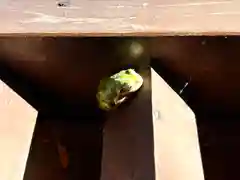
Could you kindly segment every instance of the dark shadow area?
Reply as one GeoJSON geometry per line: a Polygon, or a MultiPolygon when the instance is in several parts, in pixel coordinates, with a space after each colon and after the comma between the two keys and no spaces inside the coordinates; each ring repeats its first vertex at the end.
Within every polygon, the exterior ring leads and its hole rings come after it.
{"type": "MultiPolygon", "coordinates": [[[[5,82],[39,111],[39,115],[25,176],[26,180],[32,180],[33,172],[37,173],[37,169],[43,169],[33,179],[60,179],[72,175],[71,179],[82,177],[86,179],[95,178],[99,175],[99,163],[101,158],[102,138],[102,125],[106,116],[96,108],[95,96],[97,84],[102,76],[110,74],[124,67],[133,67],[137,69],[147,66],[149,62],[144,62],[144,56],[137,62],[128,53],[129,42],[135,38],[128,38],[123,41],[119,38],[114,39],[108,38],[43,38],[40,43],[33,38],[29,42],[24,38],[16,40],[10,37],[9,48],[4,50],[0,40],[0,60],[7,57],[18,58],[24,57],[27,61],[23,62],[24,66],[16,65],[7,60],[0,61],[0,78],[5,82]],[[56,139],[60,141],[73,155],[69,157],[72,164],[66,169],[62,168],[56,148],[56,139]],[[39,54],[46,54],[45,63],[37,63],[30,61],[33,56],[40,60],[39,54]],[[38,43],[45,47],[38,50],[38,43]],[[54,178],[46,173],[55,174],[54,178]],[[82,168],[84,172],[77,172],[82,168]],[[20,49],[23,42],[24,48],[20,49]],[[10,56],[14,53],[18,53],[22,53],[10,56]],[[42,85],[46,80],[46,86],[42,85]],[[33,52],[32,56],[28,55],[33,52]],[[92,169],[91,173],[88,168],[92,169]]],[[[146,42],[146,49],[150,49],[151,65],[179,95],[186,82],[190,82],[180,95],[193,110],[196,115],[205,175],[206,179],[212,180],[239,179],[238,166],[240,146],[239,116],[240,98],[240,84],[238,83],[240,62],[240,37],[164,37],[152,38],[146,42]]],[[[116,117],[135,119],[138,114],[128,113],[128,117],[122,114],[116,117]]],[[[139,132],[144,128],[139,126],[139,132]]],[[[151,143],[148,138],[146,143],[151,143]]],[[[143,41],[144,37],[138,40],[143,41]]],[[[131,103],[127,107],[131,108],[131,103]]]]}
{"type": "Polygon", "coordinates": [[[34,135],[25,173],[24,180],[31,180],[33,179],[40,180],[44,179],[49,180],[54,179],[65,180],[69,179],[73,180],[78,179],[90,179],[95,180],[99,179],[101,167],[102,145],[102,133],[101,116],[93,118],[90,114],[93,112],[89,112],[89,117],[83,116],[74,117],[70,114],[64,117],[54,112],[39,112],[38,121],[34,135]],[[63,157],[67,158],[67,162],[61,162],[61,154],[59,154],[59,145],[67,150],[63,155],[63,157]],[[89,123],[82,123],[83,121],[89,123]]]}
{"type": "Polygon", "coordinates": [[[30,77],[22,75],[22,74],[15,71],[11,68],[7,66],[7,64],[0,62],[0,78],[10,87],[15,91],[30,104],[36,109],[41,112],[49,113],[49,117],[52,114],[56,114],[53,116],[66,117],[73,117],[77,118],[82,117],[87,117],[90,115],[97,113],[101,114],[101,112],[96,108],[96,104],[93,102],[85,102],[81,101],[77,103],[73,102],[69,99],[68,101],[48,87],[43,87],[36,81],[30,77]],[[82,113],[79,112],[79,107],[81,107],[82,113]],[[88,111],[91,109],[92,113],[88,111]]]}
{"type": "Polygon", "coordinates": [[[38,86],[29,80],[30,79],[29,77],[25,77],[21,74],[17,72],[16,72],[12,69],[5,63],[2,61],[0,61],[0,77],[3,82],[4,82],[16,92],[32,106],[36,109],[39,110],[47,105],[48,105],[47,101],[51,95],[46,95],[48,94],[44,88],[38,86]]]}
{"type": "Polygon", "coordinates": [[[25,77],[9,68],[6,64],[2,63],[1,66],[0,75],[1,79],[29,103],[34,107],[39,110],[39,113],[28,160],[25,173],[24,180],[40,179],[38,180],[47,179],[45,180],[55,179],[89,179],[98,179],[100,174],[102,145],[102,136],[103,118],[101,112],[87,103],[82,102],[77,104],[70,104],[69,101],[65,101],[61,98],[52,92],[48,91],[48,88],[37,85],[37,83],[33,83],[30,78],[25,77]],[[70,163],[68,169],[63,169],[61,165],[57,148],[57,140],[66,147],[70,155],[69,158],[70,163]]]}
{"type": "Polygon", "coordinates": [[[198,99],[199,93],[197,89],[190,84],[184,91],[184,93],[180,94],[179,93],[185,82],[185,78],[170,69],[166,68],[161,64],[159,59],[153,59],[151,63],[152,66],[160,76],[164,78],[168,83],[185,101],[193,110],[196,116],[197,120],[199,138],[200,142],[201,152],[204,170],[205,178],[207,180],[217,180],[238,179],[239,175],[237,165],[240,159],[239,153],[240,149],[240,133],[239,129],[240,125],[239,119],[240,119],[239,113],[229,107],[224,107],[220,104],[216,103],[216,104],[211,103],[211,106],[200,101],[199,103],[198,99]]]}
{"type": "Polygon", "coordinates": [[[230,37],[165,37],[152,39],[151,49],[152,61],[151,63],[153,67],[186,102],[192,109],[196,115],[205,177],[208,180],[218,180],[239,179],[238,167],[240,146],[240,133],[239,129],[240,125],[239,121],[240,117],[239,113],[240,99],[238,78],[240,75],[239,64],[240,53],[239,49],[240,43],[240,37],[230,37]],[[181,95],[179,91],[184,87],[184,83],[188,80],[191,76],[191,80],[181,95]]]}
{"type": "Polygon", "coordinates": [[[144,179],[155,180],[155,166],[153,128],[152,111],[151,88],[151,77],[149,69],[144,69],[141,74],[144,78],[144,84],[140,91],[137,94],[135,98],[130,101],[126,104],[115,111],[111,112],[107,115],[107,119],[105,129],[105,135],[103,153],[103,158],[102,175],[103,179],[144,179]]]}
{"type": "MultiPolygon", "coordinates": [[[[147,121],[135,129],[140,138],[144,136],[144,142],[139,139],[129,139],[129,144],[138,146],[131,149],[130,147],[125,153],[119,152],[123,158],[125,155],[130,157],[134,149],[139,149],[139,154],[136,158],[133,168],[137,166],[140,172],[135,173],[144,173],[143,168],[150,169],[142,176],[154,178],[153,133],[152,121],[151,106],[151,95],[146,93],[140,96],[138,94],[131,100],[141,102],[127,103],[121,107],[122,111],[118,116],[107,115],[101,111],[96,107],[95,97],[96,89],[100,79],[104,76],[118,71],[124,67],[131,68],[141,71],[150,65],[146,58],[149,54],[146,50],[141,57],[139,55],[137,62],[133,57],[129,55],[129,48],[133,41],[141,42],[145,47],[145,40],[141,38],[58,38],[43,38],[40,43],[37,39],[31,38],[31,44],[19,38],[9,38],[10,45],[8,49],[3,49],[0,53],[2,60],[0,66],[0,78],[29,103],[39,112],[24,177],[24,180],[50,180],[54,179],[63,180],[86,179],[97,180],[100,176],[103,145],[103,132],[102,132],[106,118],[110,122],[121,123],[126,122],[126,129],[130,121],[133,127],[134,123],[139,124],[138,120],[141,116],[147,121]],[[59,153],[59,144],[65,148],[67,152],[69,162],[67,167],[63,167],[59,153]],[[37,61],[40,57],[41,52],[46,54],[44,62],[37,61]],[[149,108],[147,115],[144,111],[146,103],[149,108]],[[143,112],[138,114],[132,112],[132,110],[143,112]],[[33,56],[28,55],[30,51],[33,51],[33,56]],[[37,49],[42,46],[47,46],[44,48],[37,49]],[[16,45],[15,49],[9,48],[16,45]],[[149,130],[145,132],[146,126],[149,130]],[[144,167],[146,161],[148,166],[144,167]],[[11,53],[17,53],[13,56],[11,53]],[[12,63],[14,59],[16,63],[12,63]]],[[[114,127],[106,130],[111,132],[114,127]]],[[[132,129],[128,129],[129,133],[132,133],[132,129]]],[[[126,173],[130,170],[128,166],[126,173]]],[[[110,147],[115,148],[111,143],[110,147]]],[[[146,78],[150,78],[147,73],[146,78]]]]}
{"type": "Polygon", "coordinates": [[[240,87],[237,82],[240,72],[238,68],[240,63],[238,60],[240,58],[240,54],[238,48],[240,44],[240,38],[235,36],[225,37],[218,36],[216,37],[160,37],[151,39],[151,56],[153,60],[152,63],[156,69],[172,87],[178,93],[181,88],[184,87],[184,83],[190,81],[187,87],[182,93],[186,95],[181,95],[187,102],[194,111],[196,113],[200,115],[205,115],[205,114],[215,117],[219,114],[226,117],[230,115],[237,115],[240,105],[240,97],[239,93],[240,87]]]}
{"type": "MultiPolygon", "coordinates": [[[[170,85],[173,90],[187,102],[187,99],[189,95],[189,93],[192,93],[189,90],[189,85],[191,83],[191,79],[189,77],[185,77],[182,75],[176,72],[172,71],[162,63],[160,59],[156,59],[152,58],[151,63],[151,67],[153,67],[156,72],[170,85]],[[188,84],[187,86],[185,86],[187,82],[188,84]]],[[[192,92],[194,92],[193,90],[192,92]]]]}

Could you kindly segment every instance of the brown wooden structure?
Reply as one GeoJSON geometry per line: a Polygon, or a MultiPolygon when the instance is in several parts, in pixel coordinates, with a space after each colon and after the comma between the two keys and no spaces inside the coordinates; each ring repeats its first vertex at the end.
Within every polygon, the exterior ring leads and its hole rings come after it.
{"type": "MultiPolygon", "coordinates": [[[[7,0],[0,3],[1,24],[0,33],[0,77],[5,84],[1,95],[0,123],[2,128],[0,140],[3,148],[2,159],[11,159],[1,163],[0,179],[12,180],[51,179],[93,179],[110,180],[115,179],[128,180],[148,179],[185,180],[204,180],[197,132],[196,119],[233,115],[238,112],[239,102],[239,86],[236,82],[238,76],[239,38],[226,36],[240,33],[236,21],[239,14],[237,10],[238,1],[205,1],[191,2],[187,0],[158,1],[63,1],[17,1],[7,0]],[[145,78],[144,87],[133,102],[115,113],[105,114],[97,110],[95,104],[96,88],[101,77],[130,64],[138,67],[145,78]],[[129,48],[132,42],[140,42],[144,48],[144,53],[137,59],[129,55],[129,48]],[[179,96],[179,92],[186,82],[190,83],[181,96],[193,110],[193,112],[179,96]],[[219,37],[194,36],[189,35],[223,35],[219,37]],[[11,91],[6,85],[12,88],[21,98],[11,91]],[[175,35],[188,35],[182,37],[175,35]]],[[[209,166],[203,161],[205,172],[210,172],[209,166]]],[[[224,170],[223,166],[214,164],[218,170],[224,170]]],[[[200,134],[200,142],[207,139],[200,134]]],[[[225,175],[212,177],[225,179],[225,175]]],[[[203,155],[207,153],[202,145],[203,155]]]]}

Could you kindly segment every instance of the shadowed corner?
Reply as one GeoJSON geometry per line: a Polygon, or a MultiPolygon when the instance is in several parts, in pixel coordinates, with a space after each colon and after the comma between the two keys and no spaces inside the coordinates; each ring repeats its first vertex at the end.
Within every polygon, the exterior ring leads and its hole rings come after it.
{"type": "Polygon", "coordinates": [[[161,76],[174,91],[186,102],[189,106],[195,110],[196,110],[196,104],[193,103],[195,102],[198,95],[198,90],[195,86],[195,85],[192,80],[190,73],[188,77],[184,76],[181,74],[177,72],[172,70],[172,68],[167,66],[166,64],[162,62],[161,58],[152,58],[151,61],[151,66],[159,76],[161,76]]]}
{"type": "Polygon", "coordinates": [[[172,71],[171,68],[167,67],[164,63],[161,63],[161,59],[152,58],[151,63],[151,67],[167,82],[175,92],[179,94],[179,93],[184,86],[184,84],[188,79],[185,77],[181,76],[176,72],[172,71]]]}
{"type": "MultiPolygon", "coordinates": [[[[56,179],[62,180],[71,179],[73,180],[78,179],[99,179],[101,166],[102,144],[102,126],[98,123],[91,123],[92,121],[101,121],[100,117],[95,117],[96,119],[91,119],[94,117],[89,116],[90,123],[83,123],[77,120],[80,116],[74,118],[70,115],[60,116],[54,112],[48,112],[39,112],[37,125],[34,136],[25,173],[24,180],[39,179],[47,179],[45,180],[56,179]]],[[[86,116],[81,119],[85,118],[85,122],[87,121],[86,116]]]]}
{"type": "Polygon", "coordinates": [[[38,110],[39,110],[41,102],[39,102],[39,100],[41,101],[41,98],[37,99],[37,97],[40,97],[40,88],[34,88],[33,84],[30,82],[28,78],[24,77],[20,74],[15,72],[2,61],[0,59],[0,77],[2,81],[3,81],[16,92],[23,98],[31,105],[38,110]]]}
{"type": "Polygon", "coordinates": [[[21,75],[10,68],[5,64],[1,62],[0,65],[0,78],[30,104],[39,111],[26,167],[25,169],[24,180],[40,180],[44,179],[48,180],[52,179],[65,180],[69,178],[72,179],[98,179],[100,175],[101,161],[102,143],[103,113],[96,108],[93,103],[82,102],[77,104],[71,102],[71,100],[67,101],[64,100],[53,93],[46,87],[42,87],[38,86],[37,82],[33,82],[30,78],[21,75]],[[61,152],[66,153],[68,157],[64,157],[61,152]],[[59,147],[66,150],[66,152],[59,150],[59,147]],[[65,161],[69,161],[66,166],[65,161]]]}
{"type": "Polygon", "coordinates": [[[1,80],[2,80],[18,94],[24,99],[33,107],[37,110],[40,111],[46,111],[49,109],[54,109],[54,107],[56,107],[64,105],[64,101],[55,93],[51,91],[48,87],[44,87],[40,86],[38,82],[31,78],[32,77],[22,75],[21,73],[17,72],[10,67],[3,61],[0,60],[0,76],[1,80]]]}
{"type": "Polygon", "coordinates": [[[71,99],[64,100],[57,97],[58,98],[48,99],[49,104],[54,106],[46,106],[49,108],[40,109],[38,116],[34,134],[25,172],[24,180],[30,180],[34,179],[38,180],[47,179],[45,180],[56,179],[62,180],[71,179],[98,179],[100,175],[102,148],[102,132],[104,120],[104,114],[92,103],[81,101],[79,103],[71,102],[71,99]]]}

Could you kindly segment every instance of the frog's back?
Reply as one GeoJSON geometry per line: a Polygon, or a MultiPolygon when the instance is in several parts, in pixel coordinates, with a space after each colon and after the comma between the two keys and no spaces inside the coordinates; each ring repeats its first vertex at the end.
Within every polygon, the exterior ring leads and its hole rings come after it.
{"type": "Polygon", "coordinates": [[[116,91],[117,87],[116,82],[113,78],[106,78],[102,80],[101,81],[98,88],[97,98],[101,101],[111,101],[116,95],[116,91]]]}

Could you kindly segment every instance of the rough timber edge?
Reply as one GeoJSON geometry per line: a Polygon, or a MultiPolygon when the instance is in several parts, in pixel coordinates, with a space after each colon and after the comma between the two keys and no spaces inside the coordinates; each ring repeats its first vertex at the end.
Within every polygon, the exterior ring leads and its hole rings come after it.
{"type": "Polygon", "coordinates": [[[0,30],[0,37],[134,37],[150,37],[171,36],[238,36],[240,35],[240,31],[238,32],[231,32],[219,31],[193,32],[178,32],[174,31],[162,32],[66,32],[57,31],[53,32],[20,32],[2,33],[0,30]]]}

